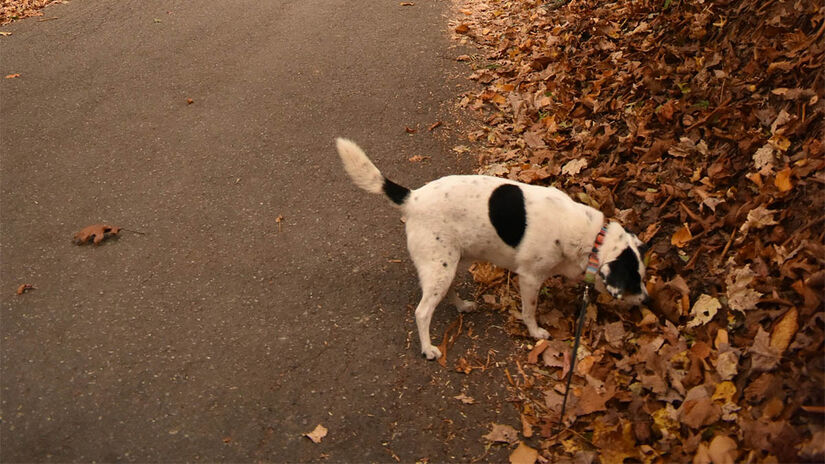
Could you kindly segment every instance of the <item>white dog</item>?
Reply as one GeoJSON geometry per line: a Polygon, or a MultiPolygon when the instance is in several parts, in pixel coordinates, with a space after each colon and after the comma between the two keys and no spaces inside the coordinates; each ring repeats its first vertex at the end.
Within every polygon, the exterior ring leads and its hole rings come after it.
{"type": "Polygon", "coordinates": [[[422,353],[430,360],[441,357],[440,350],[431,343],[429,328],[434,309],[445,296],[461,311],[475,310],[475,303],[461,300],[451,285],[461,261],[484,260],[518,273],[522,303],[522,315],[531,337],[548,339],[549,333],[537,325],[535,314],[539,291],[544,281],[555,274],[578,279],[584,274],[592,251],[598,268],[597,289],[637,304],[648,296],[643,284],[645,268],[642,257],[644,248],[641,241],[614,222],[604,225],[604,214],[595,209],[575,202],[566,194],[555,188],[530,185],[490,176],[458,175],[443,177],[412,191],[385,178],[358,146],[348,139],[338,138],[337,149],[345,169],[356,185],[366,191],[385,195],[402,210],[405,217],[408,249],[417,270],[423,294],[415,312],[422,353]],[[593,246],[598,235],[601,246],[593,246]]]}

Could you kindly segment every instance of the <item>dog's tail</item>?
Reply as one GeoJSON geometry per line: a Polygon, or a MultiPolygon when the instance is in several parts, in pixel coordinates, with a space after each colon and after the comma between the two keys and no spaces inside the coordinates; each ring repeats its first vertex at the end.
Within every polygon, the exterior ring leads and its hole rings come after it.
{"type": "Polygon", "coordinates": [[[383,176],[360,147],[350,140],[337,137],[336,144],[339,155],[346,171],[357,186],[371,193],[384,194],[395,204],[402,205],[410,194],[410,190],[391,181],[383,176]]]}

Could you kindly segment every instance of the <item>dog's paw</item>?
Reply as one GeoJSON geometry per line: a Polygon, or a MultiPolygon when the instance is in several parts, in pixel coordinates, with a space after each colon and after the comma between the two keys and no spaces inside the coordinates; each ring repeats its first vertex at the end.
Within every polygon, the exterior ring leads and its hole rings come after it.
{"type": "Polygon", "coordinates": [[[530,330],[530,334],[533,338],[540,339],[549,339],[550,335],[548,331],[542,328],[538,327],[534,330],[530,330]]]}
{"type": "Polygon", "coordinates": [[[462,300],[456,303],[456,307],[459,312],[464,313],[472,312],[476,310],[478,306],[476,302],[470,301],[462,300]]]}
{"type": "Polygon", "coordinates": [[[439,359],[442,355],[440,351],[437,347],[430,345],[430,346],[422,348],[422,355],[426,357],[428,360],[432,360],[439,359]]]}

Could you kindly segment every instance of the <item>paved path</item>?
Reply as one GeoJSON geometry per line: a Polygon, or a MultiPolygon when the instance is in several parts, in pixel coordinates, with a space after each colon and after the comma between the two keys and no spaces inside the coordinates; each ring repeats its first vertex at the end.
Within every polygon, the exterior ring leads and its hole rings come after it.
{"type": "MultiPolygon", "coordinates": [[[[79,0],[45,9],[47,21],[28,19],[1,28],[14,34],[0,39],[0,75],[20,73],[20,78],[0,80],[0,336],[0,459],[4,461],[256,461],[393,462],[469,460],[484,455],[489,422],[518,423],[500,367],[464,376],[419,358],[411,307],[419,296],[397,212],[383,199],[357,190],[343,174],[333,148],[334,136],[351,136],[398,182],[413,187],[444,173],[470,170],[469,159],[457,160],[449,149],[455,144],[450,123],[430,134],[425,127],[439,119],[451,122],[442,105],[458,93],[454,55],[446,35],[448,2],[417,0],[412,8],[398,2],[337,0],[193,2],[79,0]],[[105,221],[131,230],[99,247],[75,247],[69,240],[83,226],[105,221]],[[301,436],[321,423],[330,433],[319,445],[301,436]],[[479,400],[477,405],[463,405],[452,397],[462,392],[479,400]],[[21,282],[37,288],[19,297],[14,292],[21,282]],[[432,155],[430,163],[408,163],[412,155],[432,155]],[[412,137],[404,132],[405,125],[422,129],[412,137]]],[[[499,360],[514,343],[497,328],[503,318],[488,311],[469,316],[478,340],[460,339],[456,351],[497,349],[499,360]]],[[[456,313],[445,307],[437,311],[432,330],[438,337],[456,313]]],[[[493,448],[484,459],[506,460],[507,449],[493,448]]]]}

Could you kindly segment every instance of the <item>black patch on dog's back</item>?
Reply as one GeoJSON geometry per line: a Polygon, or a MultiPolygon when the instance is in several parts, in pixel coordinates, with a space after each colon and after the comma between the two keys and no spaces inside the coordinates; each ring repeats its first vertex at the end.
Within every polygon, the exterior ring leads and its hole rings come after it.
{"type": "Polygon", "coordinates": [[[500,238],[507,244],[513,247],[517,247],[523,237],[526,227],[526,213],[523,194],[521,190],[517,185],[509,184],[504,184],[495,189],[490,196],[488,204],[490,220],[500,238]]]}
{"type": "Polygon", "coordinates": [[[403,204],[407,198],[410,192],[411,191],[407,188],[399,185],[393,182],[386,178],[384,178],[383,191],[390,200],[399,205],[403,204]]]}
{"type": "Polygon", "coordinates": [[[641,277],[639,273],[639,261],[635,253],[628,247],[619,255],[617,259],[608,264],[610,271],[606,280],[607,285],[621,289],[623,293],[632,294],[638,294],[642,293],[641,284],[641,277]]]}

